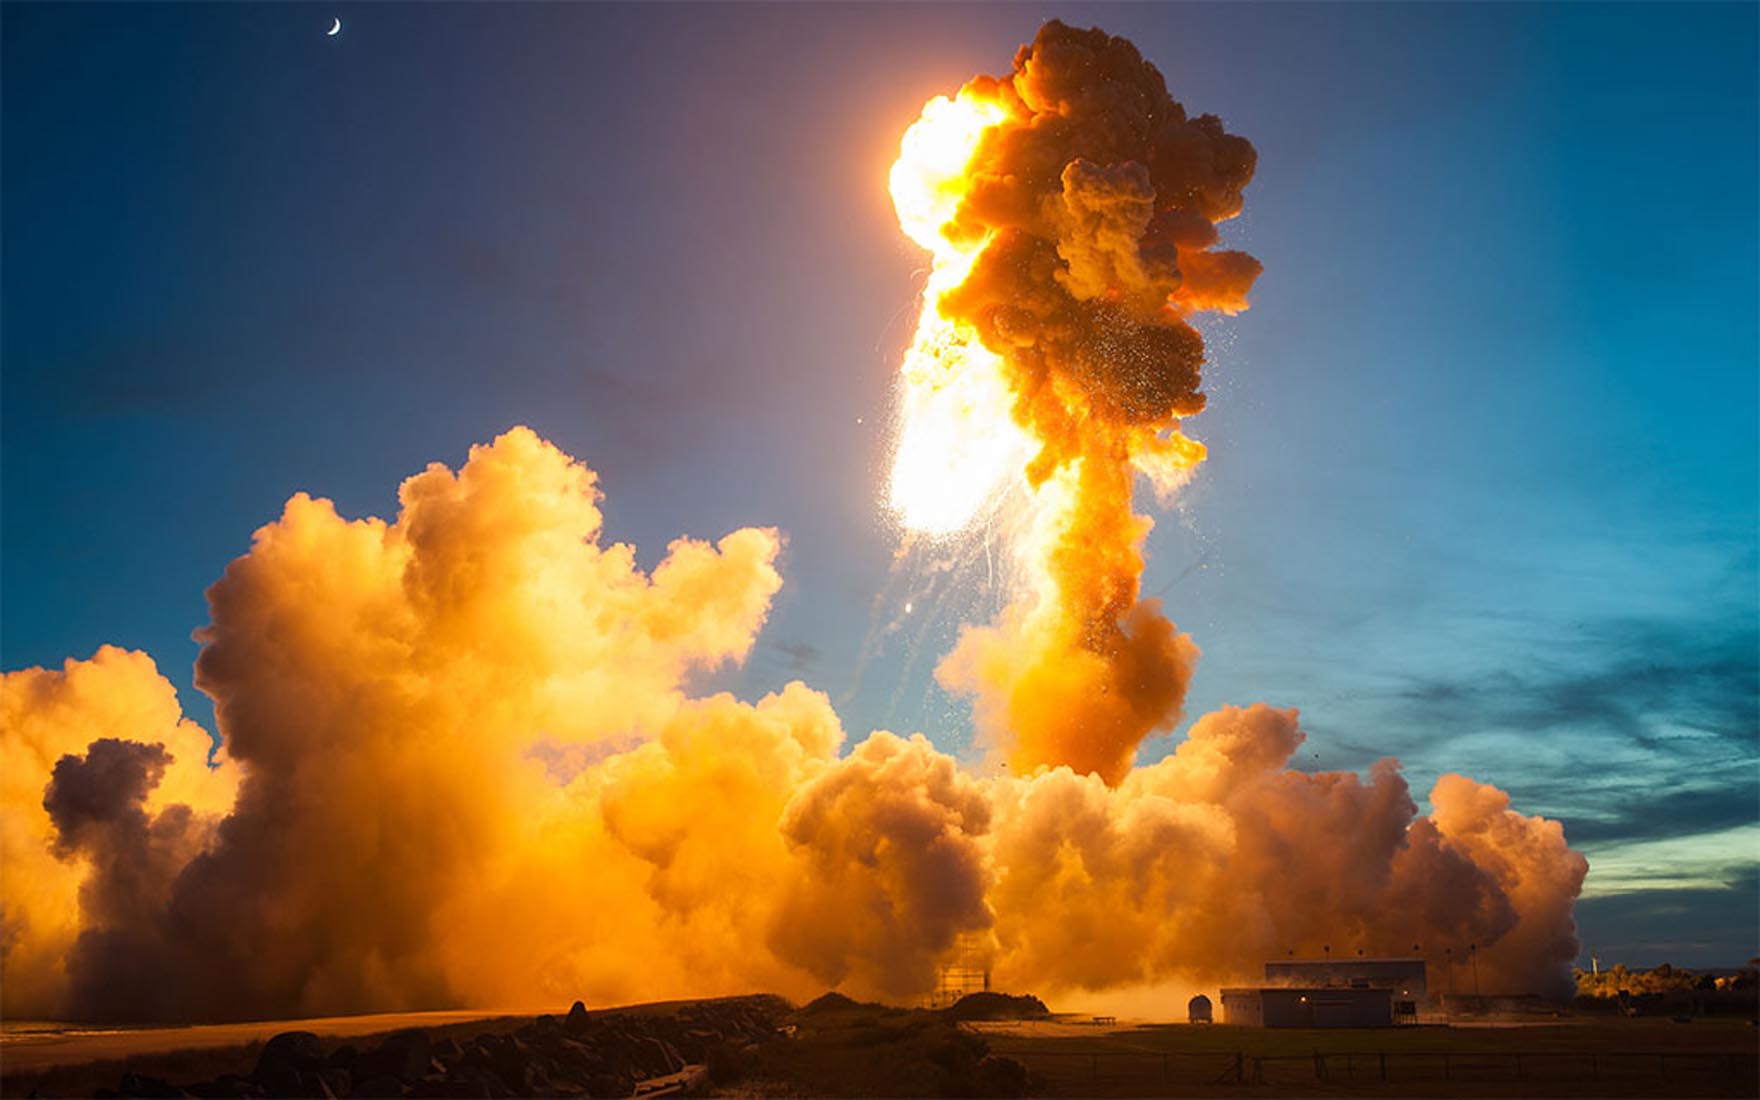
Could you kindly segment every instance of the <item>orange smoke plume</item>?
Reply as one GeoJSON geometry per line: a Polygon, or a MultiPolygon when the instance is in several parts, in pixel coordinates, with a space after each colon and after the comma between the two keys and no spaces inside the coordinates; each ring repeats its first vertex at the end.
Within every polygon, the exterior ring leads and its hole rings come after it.
{"type": "Polygon", "coordinates": [[[181,717],[174,689],[146,655],[105,646],[86,661],[68,660],[60,672],[37,668],[7,674],[0,681],[0,970],[0,1013],[13,1018],[52,1016],[67,1010],[67,962],[81,933],[94,922],[82,917],[82,887],[94,870],[92,859],[59,836],[44,796],[58,763],[107,738],[145,741],[165,753],[140,811],[171,824],[185,815],[211,822],[232,806],[239,770],[221,751],[210,768],[211,739],[202,728],[181,717]]]}
{"type": "Polygon", "coordinates": [[[680,539],[651,574],[636,569],[632,547],[603,543],[595,475],[525,429],[474,450],[458,473],[436,465],[404,483],[395,520],[344,520],[328,502],[298,494],[213,587],[197,680],[213,698],[224,749],[207,768],[208,736],[178,714],[173,690],[144,656],[107,648],[60,671],[28,669],[0,679],[5,1011],[14,1016],[202,1020],[459,1006],[518,1009],[582,996],[599,1003],[768,989],[803,998],[831,984],[864,996],[909,997],[930,987],[937,962],[963,937],[987,945],[1000,983],[1046,992],[1242,977],[1292,943],[1481,944],[1483,968],[1523,990],[1569,974],[1571,907],[1585,868],[1555,823],[1515,815],[1497,790],[1448,776],[1433,791],[1434,817],[1420,818],[1391,760],[1368,779],[1285,770],[1301,737],[1295,713],[1261,706],[1203,716],[1175,754],[1112,785],[1062,766],[1025,777],[979,778],[924,739],[876,732],[840,757],[844,732],[826,697],[797,683],[754,704],[684,691],[687,674],[747,655],[779,584],[776,532],[744,528],[712,544],[680,539]]]}
{"type": "Polygon", "coordinates": [[[1021,482],[1031,514],[1021,546],[1022,591],[999,623],[971,633],[940,671],[945,685],[976,696],[978,728],[1021,769],[1064,764],[1120,782],[1142,738],[1173,727],[1197,649],[1139,594],[1140,547],[1152,523],[1131,508],[1135,476],[1145,472],[1165,490],[1178,485],[1205,452],[1180,432],[1181,419],[1202,411],[1203,340],[1186,318],[1202,310],[1240,311],[1261,266],[1245,253],[1216,250],[1216,223],[1238,215],[1256,160],[1252,146],[1209,115],[1192,117],[1168,94],[1162,76],[1125,40],[1051,21],[1017,54],[1011,75],[974,79],[952,99],[933,99],[905,137],[891,183],[902,228],[934,257],[918,331],[905,361],[903,411],[891,501],[908,527],[938,534],[960,529],[1012,484],[1021,482]]]}

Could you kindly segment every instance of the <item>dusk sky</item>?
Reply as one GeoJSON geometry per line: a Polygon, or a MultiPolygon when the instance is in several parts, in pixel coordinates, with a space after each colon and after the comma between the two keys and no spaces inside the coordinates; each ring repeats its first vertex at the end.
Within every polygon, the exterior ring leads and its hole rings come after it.
{"type": "Polygon", "coordinates": [[[1420,798],[1436,775],[1460,770],[1509,791],[1523,812],[1559,818],[1592,866],[1576,912],[1586,960],[1731,966],[1760,948],[1760,364],[1756,37],[1754,5],[1053,5],[917,6],[11,5],[4,6],[3,537],[0,548],[6,670],[88,656],[104,642],[149,651],[194,718],[212,730],[212,710],[190,683],[206,588],[296,490],[332,498],[344,516],[391,515],[398,481],[524,423],[602,474],[607,531],[652,567],[672,538],[771,524],[787,533],[783,592],[750,660],[701,684],[753,698],[798,677],[831,695],[848,731],[917,731],[973,759],[969,713],[931,675],[978,596],[892,573],[900,536],[882,507],[897,363],[911,333],[926,257],[900,233],[885,186],[901,133],[930,97],[995,71],[1051,16],[1130,37],[1192,112],[1214,112],[1259,149],[1258,171],[1223,239],[1265,263],[1248,313],[1198,322],[1210,339],[1209,408],[1187,425],[1211,455],[1173,511],[1157,512],[1145,584],[1202,649],[1186,714],[1261,700],[1302,709],[1304,769],[1359,769],[1396,755],[1420,798]]]}

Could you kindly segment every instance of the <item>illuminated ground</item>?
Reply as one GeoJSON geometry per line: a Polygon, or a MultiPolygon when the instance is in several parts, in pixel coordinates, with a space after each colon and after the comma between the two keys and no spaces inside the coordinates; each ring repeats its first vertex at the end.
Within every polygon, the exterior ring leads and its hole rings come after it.
{"type": "Polygon", "coordinates": [[[99,1061],[121,1060],[180,1051],[201,1051],[259,1043],[278,1033],[293,1030],[309,1030],[325,1038],[354,1038],[415,1027],[432,1028],[485,1021],[499,1016],[476,1011],[399,1013],[180,1027],[92,1029],[81,1028],[21,1031],[9,1031],[0,1038],[0,1054],[7,1075],[99,1061]]]}
{"type": "MultiPolygon", "coordinates": [[[[531,1022],[534,1012],[514,1013],[471,1010],[397,1013],[174,1027],[109,1027],[9,1022],[0,1036],[0,1096],[24,1096],[40,1084],[52,1095],[89,1095],[99,1087],[112,1087],[124,1069],[181,1082],[202,1080],[226,1073],[249,1073],[264,1040],[281,1032],[300,1030],[315,1032],[327,1047],[345,1039],[365,1048],[368,1038],[412,1028],[424,1028],[435,1038],[448,1035],[460,1040],[482,1033],[505,1034],[531,1022]]],[[[596,1010],[635,1014],[666,1013],[689,1001],[666,1001],[596,1010]]],[[[566,1011],[565,1006],[550,1006],[550,1011],[566,1011]]]]}

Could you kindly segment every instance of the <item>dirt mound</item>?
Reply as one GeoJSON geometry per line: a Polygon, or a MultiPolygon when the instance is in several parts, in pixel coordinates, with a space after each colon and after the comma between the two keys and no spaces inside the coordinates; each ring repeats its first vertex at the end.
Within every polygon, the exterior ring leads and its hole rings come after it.
{"type": "Polygon", "coordinates": [[[968,994],[944,1011],[949,1016],[957,1020],[1001,1020],[1028,1019],[1050,1016],[1049,1008],[1034,995],[1012,995],[989,991],[968,994]]]}
{"type": "Polygon", "coordinates": [[[824,994],[808,1003],[798,1011],[803,1015],[812,1015],[863,1008],[873,1009],[881,1006],[867,1002],[859,1002],[843,994],[833,991],[824,994]]]}

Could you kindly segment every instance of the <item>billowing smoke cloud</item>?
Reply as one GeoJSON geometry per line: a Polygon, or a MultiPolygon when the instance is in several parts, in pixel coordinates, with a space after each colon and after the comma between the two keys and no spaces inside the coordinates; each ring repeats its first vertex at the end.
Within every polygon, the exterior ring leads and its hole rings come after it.
{"type": "MultiPolygon", "coordinates": [[[[906,387],[954,394],[948,378],[997,364],[1011,417],[1028,439],[1023,472],[1036,515],[1021,549],[1028,583],[1000,623],[971,633],[940,671],[944,685],[975,696],[979,728],[1019,768],[1065,765],[1120,782],[1145,736],[1169,731],[1177,720],[1197,648],[1165,619],[1156,602],[1139,600],[1140,547],[1152,524],[1131,508],[1135,476],[1145,471],[1170,490],[1203,456],[1203,448],[1180,433],[1180,420],[1202,411],[1203,340],[1186,318],[1200,310],[1241,311],[1261,265],[1243,252],[1218,250],[1216,223],[1237,216],[1257,159],[1253,147],[1210,115],[1192,116],[1169,95],[1161,74],[1124,39],[1051,21],[1016,56],[1012,74],[970,81],[955,101],[935,100],[905,146],[893,188],[904,226],[937,257],[912,358],[937,361],[941,372],[907,362],[906,387]],[[974,361],[967,349],[975,341],[990,355],[974,361]]],[[[949,418],[951,431],[993,432],[994,411],[949,418]]],[[[916,467],[920,428],[907,422],[899,466],[916,467]]],[[[931,396],[906,401],[908,419],[941,404],[931,396]]],[[[945,493],[939,480],[924,479],[918,492],[945,493]]]]}
{"type": "Polygon", "coordinates": [[[57,833],[52,849],[62,860],[81,855],[91,866],[78,896],[82,927],[68,963],[72,1004],[139,1003],[153,995],[154,970],[134,965],[141,952],[154,948],[138,921],[139,914],[160,912],[169,900],[173,880],[202,849],[207,838],[202,823],[188,804],[171,804],[150,818],[145,808],[150,791],[159,786],[173,759],[162,745],[106,738],[92,742],[85,756],[65,756],[56,764],[42,802],[57,833]]]}
{"type": "Polygon", "coordinates": [[[828,981],[899,996],[924,986],[957,931],[987,923],[979,849],[986,810],[977,782],[924,742],[878,735],[840,761],[843,732],[825,697],[797,684],[752,706],[724,695],[690,699],[684,678],[748,654],[778,585],[776,532],[746,528],[710,544],[680,539],[650,575],[637,570],[631,546],[602,544],[595,475],[523,428],[475,450],[458,474],[436,465],[403,484],[395,522],[343,520],[328,502],[298,495],[213,588],[196,680],[213,699],[230,766],[243,773],[229,815],[207,830],[182,803],[161,807],[176,770],[166,749],[136,742],[175,722],[128,708],[146,659],[109,650],[61,675],[34,669],[7,676],[8,817],[46,814],[19,842],[38,864],[5,880],[7,925],[30,930],[55,917],[56,938],[11,939],[6,966],[45,974],[28,994],[8,983],[9,1011],[136,1019],[212,1019],[453,1005],[526,1006],[583,996],[600,1001],[761,988],[804,994],[828,981]],[[69,872],[53,907],[40,902],[35,866],[69,872]],[[24,738],[43,728],[50,748],[26,759],[24,738]],[[86,692],[70,713],[65,682],[86,692]]]}
{"type": "Polygon", "coordinates": [[[1306,774],[1285,767],[1302,739],[1295,712],[1260,705],[1216,711],[1197,720],[1174,755],[1134,771],[1116,789],[1065,768],[998,785],[993,900],[1002,972],[1034,986],[1098,989],[1151,983],[1171,977],[1210,985],[1256,975],[1263,960],[1333,948],[1403,956],[1416,945],[1437,962],[1474,944],[1482,945],[1481,976],[1495,974],[1495,987],[1568,995],[1576,949],[1569,909],[1588,867],[1567,845],[1558,824],[1514,814],[1503,793],[1458,776],[1444,776],[1431,792],[1434,815],[1420,818],[1395,760],[1377,762],[1366,781],[1350,773],[1306,774]],[[1095,953],[1094,942],[1129,943],[1130,950],[1095,953]]]}
{"type": "Polygon", "coordinates": [[[883,732],[875,734],[791,801],[780,824],[783,834],[802,859],[804,875],[787,884],[781,918],[771,939],[775,948],[830,986],[848,982],[896,997],[921,992],[940,955],[961,933],[990,923],[984,897],[986,879],[979,837],[989,829],[989,809],[983,788],[919,735],[907,741],[883,732]]]}
{"type": "Polygon", "coordinates": [[[80,930],[104,920],[81,921],[81,886],[93,867],[87,854],[61,842],[44,802],[45,790],[63,757],[85,754],[90,743],[108,738],[134,739],[162,747],[169,757],[147,797],[143,811],[154,818],[175,806],[187,806],[201,818],[223,814],[233,801],[238,770],[223,753],[208,767],[212,742],[205,730],[180,717],[175,691],[146,655],[104,646],[87,661],[69,660],[62,670],[30,669],[6,674],[0,681],[0,972],[0,1011],[10,1018],[40,1017],[66,1011],[67,963],[80,930]]]}
{"type": "Polygon", "coordinates": [[[595,477],[527,430],[477,449],[458,475],[436,466],[405,483],[396,521],[344,521],[327,502],[297,496],[214,587],[198,679],[214,699],[227,754],[217,772],[201,766],[206,736],[174,714],[171,689],[143,656],[109,649],[58,672],[31,669],[5,677],[7,1012],[103,1018],[215,1019],[460,1005],[496,1007],[771,989],[802,996],[828,985],[901,999],[929,987],[936,963],[963,934],[991,944],[999,980],[1043,992],[1249,975],[1259,959],[1322,940],[1383,950],[1480,944],[1482,972],[1526,990],[1574,957],[1569,908],[1584,871],[1555,824],[1514,815],[1499,792],[1453,776],[1437,784],[1434,817],[1419,817],[1391,761],[1361,779],[1284,770],[1300,738],[1294,712],[1257,707],[1204,716],[1176,754],[1113,785],[1061,766],[1026,778],[978,778],[924,740],[877,732],[840,758],[843,730],[824,696],[796,683],[751,705],[724,695],[690,699],[684,677],[748,652],[777,586],[775,532],[742,529],[711,545],[682,539],[648,576],[625,545],[601,545],[595,477]],[[214,805],[237,785],[229,813],[216,823],[214,805]]]}
{"type": "Polygon", "coordinates": [[[1001,984],[1044,994],[1250,979],[1263,959],[1318,946],[1441,956],[1476,942],[1487,987],[1558,992],[1576,950],[1570,910],[1586,869],[1555,823],[1515,814],[1497,789],[1447,775],[1421,817],[1393,760],[1361,776],[1289,771],[1301,735],[1295,711],[1256,706],[1204,715],[1163,762],[1132,769],[1137,743],[1175,722],[1198,649],[1137,592],[1147,519],[1131,512],[1135,472],[1175,479],[1202,455],[1177,424],[1201,406],[1193,309],[1240,309],[1257,263],[1211,247],[1253,170],[1252,149],[1208,117],[1189,118],[1127,42],[1048,23],[1005,80],[981,80],[924,116],[952,122],[955,156],[902,176],[939,214],[907,223],[943,242],[914,362],[930,392],[954,394],[959,453],[1009,457],[1017,431],[1037,504],[1022,540],[1023,594],[996,624],[968,631],[939,674],[974,695],[979,726],[1021,764],[1003,778],[977,774],[921,737],[878,731],[851,747],[827,698],[798,682],[753,703],[688,691],[691,676],[745,659],[780,587],[778,532],[748,527],[710,543],[680,538],[650,573],[628,545],[604,543],[596,475],[523,427],[475,449],[458,472],[436,464],[403,483],[394,519],[345,520],[328,501],[297,494],[211,589],[196,682],[213,699],[222,749],[208,767],[208,736],[178,714],[174,693],[145,656],[106,648],[89,660],[8,674],[0,684],[5,1012],[116,1019],[206,1020],[442,1007],[514,1008],[766,990],[805,997],[827,986],[898,999],[924,992],[955,942],[986,950],[1001,984]],[[981,407],[993,391],[1005,401],[999,422],[981,407]]]}

